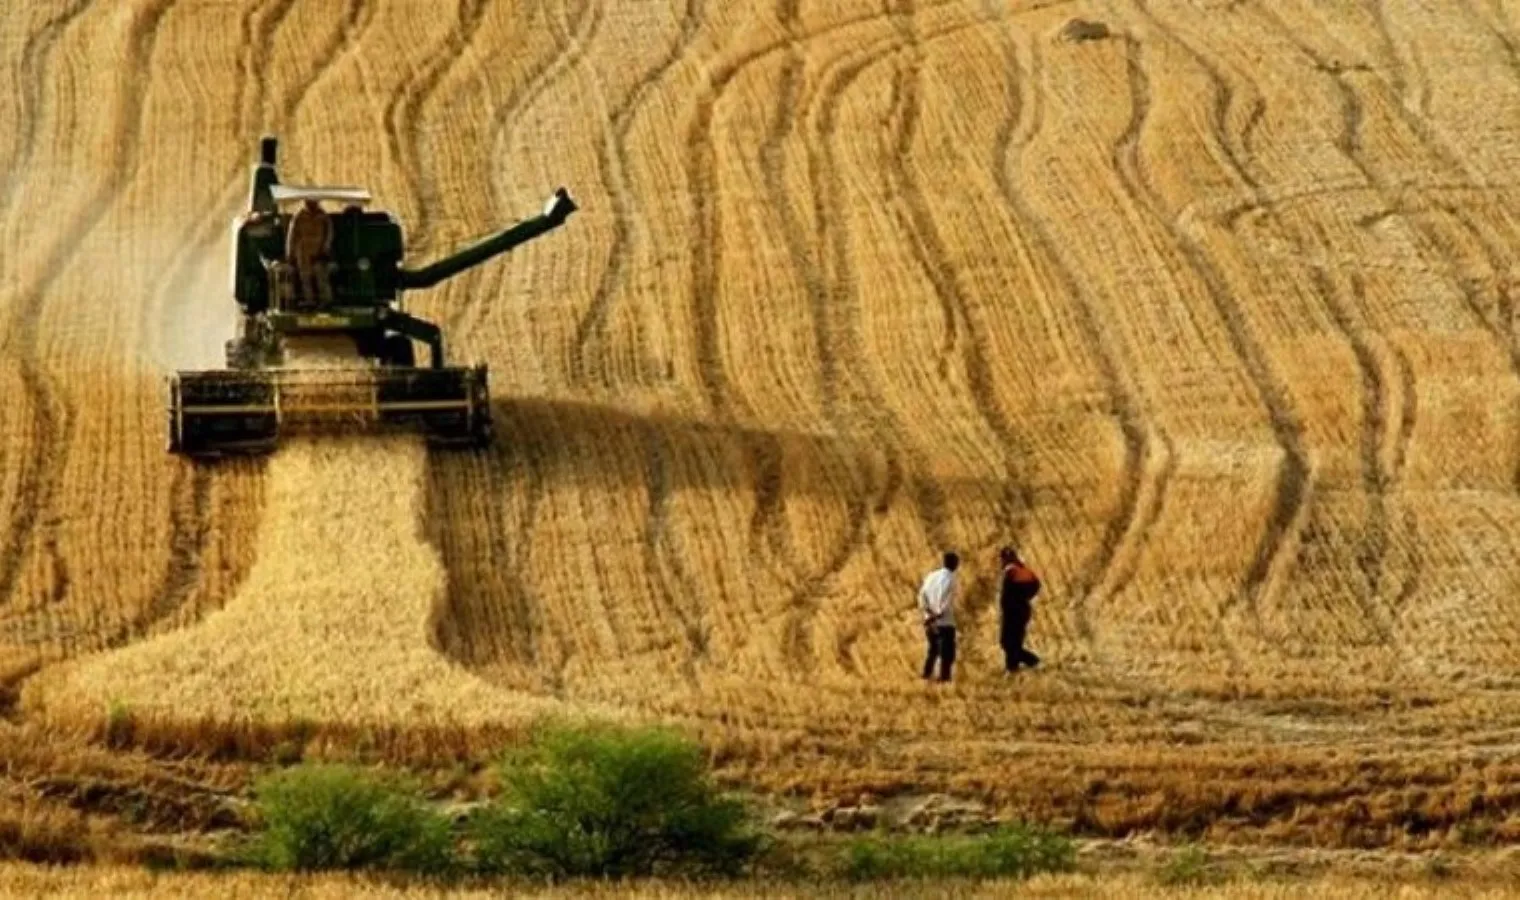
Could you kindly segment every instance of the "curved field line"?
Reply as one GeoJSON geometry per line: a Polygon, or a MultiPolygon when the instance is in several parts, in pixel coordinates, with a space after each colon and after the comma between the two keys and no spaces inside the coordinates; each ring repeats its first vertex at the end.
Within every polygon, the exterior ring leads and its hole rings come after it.
{"type": "MultiPolygon", "coordinates": [[[[890,35],[864,46],[822,79],[814,100],[803,102],[803,118],[811,123],[817,139],[808,141],[809,178],[814,185],[815,245],[827,249],[809,283],[827,286],[827,296],[814,296],[815,320],[820,347],[830,340],[839,378],[854,376],[850,399],[872,410],[887,410],[883,394],[871,374],[855,321],[859,319],[860,297],[851,262],[847,216],[840,216],[839,228],[830,227],[829,209],[845,210],[845,191],[833,148],[837,131],[836,118],[846,92],[873,66],[893,63],[900,54],[923,46],[915,41],[938,41],[982,24],[974,19],[942,27],[925,37],[906,32],[894,22],[890,35]]],[[[850,533],[820,573],[804,582],[790,599],[785,639],[795,664],[808,669],[814,657],[812,622],[818,616],[818,596],[861,550],[869,548],[874,540],[874,522],[868,511],[852,503],[850,533]]],[[[928,537],[939,547],[948,546],[946,500],[940,488],[926,475],[921,451],[897,443],[877,415],[865,419],[875,447],[888,449],[887,490],[894,492],[902,477],[900,460],[907,456],[916,506],[928,537]]],[[[847,672],[855,669],[848,650],[855,639],[846,634],[835,648],[836,659],[847,672]]],[[[902,90],[894,91],[892,118],[904,118],[903,106],[911,97],[902,90]]],[[[889,494],[876,507],[882,511],[890,504],[889,494]]],[[[787,227],[788,233],[804,233],[799,228],[787,227]]],[[[812,265],[812,256],[804,253],[801,257],[812,265]]]]}
{"type": "Polygon", "coordinates": [[[664,608],[673,613],[687,643],[688,652],[681,662],[681,671],[689,682],[696,682],[696,665],[708,657],[710,629],[701,600],[702,592],[683,561],[679,547],[671,547],[670,505],[673,494],[669,444],[661,440],[656,429],[649,429],[646,439],[646,527],[642,544],[646,568],[657,581],[664,608]],[[665,576],[665,565],[672,570],[672,577],[665,576]],[[673,579],[678,587],[674,589],[669,582],[673,579]]]}
{"type": "Polygon", "coordinates": [[[427,247],[433,241],[432,220],[440,195],[430,167],[424,164],[421,152],[421,116],[424,107],[438,90],[447,74],[464,59],[483,23],[486,0],[457,0],[456,21],[443,39],[443,45],[427,55],[427,62],[415,76],[403,81],[389,99],[382,115],[389,151],[397,164],[406,187],[417,200],[417,219],[410,233],[416,236],[413,241],[427,247]]]}
{"type": "MultiPolygon", "coordinates": [[[[1349,80],[1346,72],[1334,69],[1322,55],[1296,35],[1272,10],[1263,5],[1255,8],[1259,15],[1283,35],[1296,50],[1332,77],[1343,98],[1345,133],[1339,144],[1343,154],[1393,209],[1400,210],[1403,203],[1399,187],[1377,169],[1362,148],[1359,135],[1362,116],[1362,103],[1356,85],[1349,80]]],[[[1424,245],[1424,250],[1432,254],[1444,265],[1470,313],[1500,351],[1507,357],[1512,375],[1520,380],[1520,345],[1506,323],[1493,321],[1486,311],[1478,290],[1457,269],[1457,263],[1445,249],[1443,236],[1438,229],[1415,216],[1405,216],[1404,220],[1424,245]]],[[[1400,104],[1391,105],[1412,135],[1448,170],[1472,184],[1471,174],[1452,151],[1421,121],[1400,104]]],[[[1493,271],[1502,271],[1504,254],[1485,239],[1467,217],[1455,205],[1437,205],[1453,222],[1475,240],[1493,271]]],[[[1520,491],[1520,455],[1513,464],[1512,484],[1520,491]]]]}
{"type": "MultiPolygon", "coordinates": [[[[44,90],[44,79],[56,47],[66,30],[86,12],[92,0],[81,0],[59,13],[28,38],[22,54],[19,125],[17,132],[18,152],[14,155],[0,190],[0,222],[8,218],[16,203],[24,173],[29,171],[37,150],[37,126],[44,90]]],[[[0,603],[8,603],[14,592],[43,501],[41,478],[46,453],[23,453],[18,461],[17,488],[5,540],[0,546],[0,603]]],[[[35,334],[25,340],[26,350],[18,354],[22,390],[32,414],[34,435],[45,442],[56,430],[55,400],[35,359],[35,334]]],[[[7,310],[9,323],[0,341],[1,349],[17,336],[26,319],[36,317],[41,296],[23,297],[16,310],[7,310]]],[[[54,250],[55,262],[62,263],[69,253],[70,242],[66,240],[54,250]]],[[[0,259],[0,272],[4,271],[4,261],[0,259]]]]}
{"type": "MultiPolygon", "coordinates": [[[[161,587],[144,613],[104,640],[107,648],[121,645],[184,604],[194,592],[204,551],[211,533],[210,494],[219,472],[209,468],[184,464],[176,474],[172,490],[170,555],[161,587]]],[[[168,267],[169,274],[150,308],[167,315],[165,297],[182,292],[200,259],[221,234],[228,204],[233,203],[244,185],[238,180],[241,163],[229,165],[227,200],[211,208],[180,244],[182,248],[168,267]]],[[[365,14],[363,0],[351,0],[342,21],[313,57],[319,61],[308,78],[296,84],[289,96],[283,99],[270,125],[276,131],[295,116],[315,85],[356,46],[373,13],[365,14]]],[[[262,72],[272,57],[273,43],[280,27],[293,9],[293,0],[274,0],[267,15],[257,16],[258,6],[245,17],[245,32],[251,39],[240,68],[246,72],[262,72]]],[[[265,78],[255,77],[255,85],[240,102],[242,132],[250,131],[265,115],[269,97],[265,78]]],[[[167,333],[172,323],[165,320],[159,333],[167,333]]],[[[231,302],[231,297],[217,297],[220,302],[231,302]]]]}
{"type": "Polygon", "coordinates": [[[1363,0],[1368,12],[1384,44],[1395,71],[1392,87],[1400,97],[1402,107],[1408,109],[1413,102],[1413,112],[1424,118],[1428,118],[1432,93],[1430,82],[1424,66],[1418,54],[1412,47],[1400,48],[1394,39],[1383,0],[1363,0]]]}
{"type": "MultiPolygon", "coordinates": [[[[786,228],[794,263],[802,263],[814,315],[814,335],[823,365],[820,380],[826,415],[835,429],[848,430],[849,420],[837,388],[850,382],[850,400],[876,410],[885,408],[881,390],[868,375],[868,364],[858,335],[859,299],[852,272],[847,215],[833,216],[831,210],[846,213],[845,190],[833,149],[837,113],[847,91],[873,65],[889,61],[902,46],[901,34],[892,33],[827,65],[812,98],[799,98],[803,118],[813,132],[804,139],[809,180],[813,187],[814,219],[809,230],[804,223],[788,222],[786,228]],[[814,235],[815,256],[799,238],[810,230],[814,235]]],[[[812,629],[819,612],[819,596],[860,550],[870,547],[874,539],[873,509],[888,511],[899,485],[908,477],[932,541],[944,546],[944,498],[924,476],[905,475],[902,457],[909,456],[909,469],[923,470],[875,417],[867,418],[873,445],[887,455],[887,478],[882,495],[873,506],[869,492],[852,492],[845,515],[850,525],[819,571],[802,579],[787,602],[787,619],[783,639],[793,666],[802,671],[813,670],[816,658],[812,629]]],[[[836,641],[835,658],[847,672],[855,670],[848,636],[841,647],[836,641]]],[[[781,208],[790,219],[792,205],[783,201],[781,208]]],[[[849,24],[858,24],[882,18],[874,15],[849,24]]]]}
{"type": "MultiPolygon", "coordinates": [[[[566,688],[565,673],[574,656],[573,642],[554,640],[542,611],[546,608],[531,580],[525,574],[530,568],[546,492],[546,477],[535,463],[535,454],[525,454],[527,495],[521,521],[513,527],[503,519],[496,504],[490,504],[491,566],[506,579],[508,595],[514,599],[513,621],[528,622],[518,662],[542,670],[551,693],[563,698],[566,688]]],[[[498,147],[513,128],[514,115],[536,99],[571,68],[583,53],[598,24],[600,10],[589,0],[581,5],[570,34],[494,110],[490,131],[492,147],[498,147]]],[[[446,332],[461,332],[475,329],[489,307],[480,299],[500,292],[483,290],[465,297],[445,315],[446,332]]],[[[490,496],[504,496],[507,475],[515,469],[510,457],[505,457],[506,448],[498,442],[496,452],[481,466],[490,496]]],[[[471,640],[465,664],[480,665],[485,650],[471,640]]],[[[499,204],[502,192],[497,174],[501,168],[491,167],[490,182],[499,204]]],[[[512,634],[516,629],[501,629],[512,634]]]]}
{"type": "MultiPolygon", "coordinates": [[[[1287,39],[1292,46],[1332,78],[1342,96],[1344,122],[1343,137],[1337,144],[1345,157],[1362,174],[1370,188],[1380,194],[1395,211],[1409,211],[1400,189],[1410,187],[1405,182],[1392,180],[1377,170],[1362,146],[1361,131],[1364,114],[1361,93],[1346,71],[1339,69],[1289,28],[1274,11],[1265,6],[1258,6],[1256,11],[1287,39]]],[[[1506,328],[1490,320],[1474,287],[1457,272],[1451,254],[1442,252],[1443,237],[1437,229],[1420,221],[1419,217],[1406,215],[1409,225],[1447,267],[1453,282],[1464,298],[1472,314],[1509,358],[1513,373],[1520,379],[1520,348],[1506,328]]],[[[1474,188],[1476,180],[1455,152],[1440,139],[1426,122],[1414,115],[1401,103],[1389,105],[1414,138],[1449,172],[1457,176],[1457,189],[1474,188]]],[[[1436,203],[1434,207],[1448,216],[1473,238],[1493,271],[1503,270],[1505,253],[1486,239],[1461,210],[1451,205],[1436,203]]]]}
{"type": "MultiPolygon", "coordinates": [[[[710,74],[688,137],[687,175],[698,198],[710,197],[715,161],[710,133],[713,108],[740,73],[781,51],[797,61],[783,63],[783,95],[761,151],[762,174],[786,225],[782,229],[794,267],[800,272],[814,311],[815,338],[822,368],[820,386],[825,414],[837,430],[844,428],[837,389],[842,379],[832,334],[849,328],[829,328],[834,315],[847,325],[850,317],[840,315],[840,300],[849,305],[853,298],[840,296],[839,282],[847,281],[848,251],[844,235],[828,226],[830,199],[843,193],[828,147],[838,95],[872,62],[868,59],[841,70],[831,63],[820,80],[819,94],[826,98],[817,131],[821,138],[806,142],[810,184],[814,185],[814,221],[810,229],[797,221],[785,199],[779,152],[794,126],[791,112],[800,106],[802,120],[813,121],[815,100],[796,97],[801,45],[883,17],[879,14],[853,18],[801,36],[796,32],[797,6],[784,1],[778,9],[784,36],[731,60],[710,74]],[[809,246],[832,248],[835,271],[831,274],[826,258],[810,253],[809,246]],[[815,235],[812,243],[800,239],[809,230],[815,235]]],[[[711,204],[698,205],[699,238],[693,264],[692,304],[696,323],[699,365],[709,403],[720,418],[732,418],[733,410],[717,336],[715,296],[719,233],[716,206],[711,204]]],[[[871,500],[865,493],[852,495],[845,516],[851,525],[818,573],[797,579],[797,588],[786,602],[783,644],[793,671],[812,671],[814,655],[810,621],[816,613],[816,594],[847,565],[858,549],[869,545],[871,500]]],[[[779,516],[782,493],[779,459],[767,458],[765,446],[758,446],[758,516],[751,528],[780,528],[759,522],[779,516]]],[[[885,514],[904,476],[889,436],[873,424],[879,447],[887,448],[887,479],[874,509],[885,514]]],[[[835,653],[845,671],[854,669],[846,647],[835,653]]],[[[874,43],[866,52],[867,57],[882,48],[874,43]]]]}
{"type": "MultiPolygon", "coordinates": [[[[799,43],[815,42],[859,25],[884,18],[883,11],[834,23],[804,35],[797,35],[793,26],[779,39],[761,45],[711,69],[696,102],[696,113],[686,135],[687,154],[685,164],[690,190],[696,200],[695,220],[698,252],[694,255],[690,299],[697,325],[697,357],[703,388],[710,406],[719,416],[732,417],[734,410],[722,364],[717,331],[715,303],[717,261],[722,251],[716,245],[721,238],[715,203],[711,202],[715,160],[710,136],[713,108],[740,74],[780,52],[794,52],[799,43]],[[713,247],[711,254],[703,251],[713,247]]],[[[795,7],[782,6],[783,21],[796,22],[795,7]]],[[[825,390],[832,390],[831,379],[825,379],[825,390]]],[[[817,213],[820,223],[826,217],[820,209],[817,213]]]]}
{"type": "Polygon", "coordinates": [[[239,101],[240,121],[246,130],[262,111],[267,100],[267,77],[265,69],[272,54],[273,43],[279,29],[294,8],[296,0],[264,0],[251,6],[240,21],[240,31],[246,51],[239,61],[239,101]]]}
{"type": "Polygon", "coordinates": [[[1043,126],[1044,118],[1038,79],[1041,69],[1038,45],[1030,45],[1028,75],[1019,59],[1018,49],[1005,28],[998,28],[1005,72],[1010,73],[1006,103],[1010,112],[995,139],[993,167],[999,191],[1032,254],[1037,253],[1068,299],[1085,342],[1091,348],[1125,448],[1117,509],[1105,527],[1093,557],[1080,568],[1071,585],[1073,628],[1096,659],[1100,659],[1090,613],[1091,604],[1116,593],[1136,563],[1154,512],[1158,512],[1175,460],[1168,451],[1165,464],[1148,480],[1147,460],[1155,454],[1154,437],[1159,437],[1163,448],[1171,447],[1166,434],[1146,422],[1143,399],[1125,369],[1122,357],[1081,281],[1062,258],[1048,228],[1027,204],[1010,174],[1010,157],[1025,150],[1043,126]],[[1146,510],[1141,505],[1142,496],[1154,501],[1146,510]]]}
{"type": "Polygon", "coordinates": [[[330,35],[322,47],[315,54],[323,63],[314,68],[306,79],[298,83],[290,96],[284,100],[283,107],[275,117],[276,124],[292,120],[315,86],[358,48],[374,19],[375,7],[366,0],[349,0],[340,28],[330,35]]]}
{"type": "MultiPolygon", "coordinates": [[[[1365,332],[1365,323],[1358,323],[1342,297],[1331,273],[1324,265],[1310,264],[1306,268],[1320,305],[1352,351],[1357,367],[1362,396],[1362,422],[1359,452],[1363,492],[1369,505],[1368,530],[1359,559],[1366,577],[1366,590],[1357,596],[1363,615],[1386,645],[1395,642],[1395,634],[1387,617],[1377,608],[1390,542],[1387,500],[1391,479],[1382,462],[1382,448],[1393,442],[1391,431],[1396,425],[1390,406],[1386,374],[1365,332]]],[[[1222,157],[1258,210],[1284,234],[1301,258],[1309,258],[1308,243],[1282,218],[1276,205],[1263,194],[1263,184],[1227,138],[1229,111],[1235,104],[1236,91],[1220,66],[1191,42],[1151,12],[1148,0],[1136,0],[1136,7],[1171,42],[1185,52],[1208,77],[1214,95],[1209,132],[1221,149],[1222,157]]],[[[1252,109],[1263,109],[1264,102],[1246,73],[1235,71],[1255,96],[1252,109]]],[[[1321,235],[1320,245],[1329,246],[1328,236],[1321,235]]]]}
{"type": "Polygon", "coordinates": [[[1495,4],[1492,14],[1498,18],[1498,24],[1492,22],[1472,0],[1456,0],[1458,6],[1490,33],[1499,43],[1504,50],[1508,67],[1520,79],[1520,44],[1508,29],[1513,30],[1513,25],[1507,12],[1502,4],[1495,4]]]}
{"type": "Polygon", "coordinates": [[[634,196],[627,186],[628,174],[632,167],[627,145],[629,131],[642,102],[672,68],[681,61],[699,33],[704,19],[704,0],[686,0],[677,36],[659,62],[636,79],[622,102],[614,106],[610,120],[609,142],[598,146],[599,163],[613,183],[609,185],[608,196],[613,216],[613,233],[609,257],[588,309],[577,324],[570,360],[572,380],[583,383],[589,379],[585,361],[588,343],[603,335],[615,294],[624,282],[633,238],[634,196]]]}
{"type": "MultiPolygon", "coordinates": [[[[18,292],[17,309],[5,345],[17,353],[24,387],[33,401],[33,432],[47,449],[46,453],[29,454],[18,492],[17,511],[9,529],[13,538],[0,555],[0,603],[13,596],[24,561],[39,539],[37,528],[42,511],[50,507],[68,458],[72,413],[65,399],[54,391],[51,378],[37,357],[40,337],[38,329],[46,298],[84,242],[105,218],[115,199],[136,175],[143,127],[143,91],[130,84],[118,101],[123,104],[114,145],[119,148],[119,165],[111,169],[110,174],[68,218],[60,231],[61,237],[42,255],[42,277],[33,285],[18,292]]],[[[160,22],[178,0],[159,0],[136,18],[129,35],[125,62],[129,71],[151,74],[151,59],[156,48],[160,22]]],[[[56,544],[56,535],[51,529],[42,542],[59,575],[52,600],[57,602],[67,585],[66,566],[56,544]]]]}
{"type": "MultiPolygon", "coordinates": [[[[699,34],[703,23],[701,0],[689,0],[680,21],[678,34],[660,61],[639,75],[619,101],[611,104],[608,138],[597,146],[598,165],[608,180],[608,195],[613,214],[613,243],[589,309],[580,319],[570,354],[571,379],[583,383],[589,379],[584,359],[588,342],[602,333],[615,291],[625,278],[633,218],[628,172],[632,168],[627,146],[628,133],[641,101],[680,60],[699,34]]],[[[670,528],[670,507],[673,496],[671,446],[652,430],[645,435],[646,522],[642,542],[645,567],[662,601],[662,608],[673,613],[687,644],[687,653],[679,666],[687,682],[696,682],[696,665],[707,657],[711,632],[698,583],[689,571],[670,528]]]]}
{"type": "MultiPolygon", "coordinates": [[[[775,110],[759,152],[762,177],[779,221],[777,229],[784,239],[790,263],[801,279],[813,310],[814,338],[820,371],[819,381],[824,419],[835,433],[844,430],[837,405],[838,364],[832,338],[825,326],[829,290],[824,272],[804,236],[808,226],[797,220],[787,196],[782,149],[794,133],[804,63],[802,46],[809,38],[798,34],[799,3],[794,0],[779,0],[776,15],[787,38],[775,110]]],[[[804,617],[816,614],[816,601],[810,603],[815,585],[847,564],[851,548],[861,542],[870,504],[864,494],[851,493],[845,519],[850,523],[820,574],[804,572],[784,522],[784,470],[779,448],[757,448],[757,503],[751,534],[764,534],[776,559],[790,570],[788,578],[794,586],[786,601],[785,649],[793,671],[810,671],[813,664],[812,637],[804,617]]],[[[849,639],[836,644],[835,655],[845,672],[854,670],[849,639]]]]}
{"type": "Polygon", "coordinates": [[[1221,608],[1221,616],[1242,605],[1259,631],[1259,598],[1272,585],[1274,575],[1291,562],[1288,551],[1292,538],[1302,531],[1309,511],[1308,494],[1311,488],[1311,474],[1303,444],[1302,427],[1289,395],[1272,370],[1270,360],[1256,339],[1241,309],[1234,303],[1227,285],[1202,247],[1164,211],[1164,205],[1139,160],[1139,138],[1148,117],[1151,102],[1149,78],[1143,67],[1143,47],[1133,36],[1125,36],[1128,77],[1134,111],[1129,127],[1114,149],[1115,169],[1140,208],[1166,229],[1202,283],[1236,356],[1241,360],[1268,415],[1268,423],[1284,456],[1279,469],[1274,506],[1251,564],[1234,595],[1221,608]]]}
{"type": "Polygon", "coordinates": [[[44,91],[43,78],[51,63],[52,54],[65,31],[86,12],[93,0],[75,0],[28,37],[22,51],[19,88],[20,106],[15,144],[17,148],[6,171],[0,174],[0,220],[5,220],[13,210],[20,185],[36,154],[37,125],[44,91]]]}
{"type": "MultiPolygon", "coordinates": [[[[502,146],[516,128],[514,118],[519,111],[526,109],[576,65],[597,33],[603,13],[599,0],[583,0],[576,14],[568,35],[558,42],[555,52],[534,69],[528,79],[508,96],[495,110],[489,132],[493,159],[497,155],[493,150],[502,146]]],[[[486,296],[501,296],[501,290],[483,290],[464,296],[451,312],[445,314],[446,332],[473,333],[479,330],[481,321],[490,305],[482,301],[486,296]]],[[[492,165],[489,178],[497,207],[506,207],[499,175],[503,167],[492,165]]],[[[558,23],[553,16],[548,16],[550,28],[559,31],[558,23]]],[[[493,280],[499,285],[506,276],[498,272],[493,280]]]]}
{"type": "MultiPolygon", "coordinates": [[[[913,257],[936,294],[946,316],[947,344],[945,355],[955,351],[959,332],[963,327],[969,339],[958,349],[964,365],[973,403],[981,422],[997,440],[1005,479],[994,517],[1001,529],[1017,535],[1021,529],[1021,510],[1029,507],[1028,497],[1018,487],[1018,467],[1013,449],[1019,442],[1015,431],[997,404],[993,375],[983,351],[989,340],[972,312],[972,306],[953,266],[942,234],[935,222],[923,190],[909,166],[921,111],[920,95],[924,52],[918,31],[913,0],[899,0],[892,17],[908,48],[907,64],[896,68],[893,90],[902,111],[891,119],[894,124],[892,152],[888,154],[887,176],[906,203],[908,241],[913,257]]],[[[942,373],[948,360],[941,362],[942,373]]]]}

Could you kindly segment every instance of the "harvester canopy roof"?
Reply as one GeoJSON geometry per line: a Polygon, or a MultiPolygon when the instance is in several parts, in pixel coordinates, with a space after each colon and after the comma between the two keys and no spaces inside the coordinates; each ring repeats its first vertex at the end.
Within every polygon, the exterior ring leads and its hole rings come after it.
{"type": "Polygon", "coordinates": [[[271,195],[276,202],[303,201],[308,199],[336,201],[361,204],[369,202],[372,198],[368,190],[359,187],[341,186],[304,186],[277,184],[271,187],[271,195]]]}

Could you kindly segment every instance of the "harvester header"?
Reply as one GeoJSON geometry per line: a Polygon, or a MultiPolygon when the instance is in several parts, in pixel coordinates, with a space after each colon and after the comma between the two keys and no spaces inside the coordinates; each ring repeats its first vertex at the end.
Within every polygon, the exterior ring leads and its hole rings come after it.
{"type": "Polygon", "coordinates": [[[266,452],[277,447],[282,433],[315,428],[355,429],[370,426],[423,432],[433,444],[481,446],[492,439],[487,366],[452,366],[446,360],[442,333],[436,325],[408,314],[402,304],[404,290],[426,289],[559,227],[577,207],[561,186],[537,215],[419,269],[406,267],[403,229],[388,212],[366,210],[372,195],[360,186],[282,185],[277,169],[278,140],[265,136],[251,178],[247,210],[235,220],[232,292],[240,311],[236,335],[225,343],[226,369],[177,372],[168,379],[169,451],[194,456],[266,452]],[[416,342],[429,348],[428,366],[417,365],[416,342]]]}

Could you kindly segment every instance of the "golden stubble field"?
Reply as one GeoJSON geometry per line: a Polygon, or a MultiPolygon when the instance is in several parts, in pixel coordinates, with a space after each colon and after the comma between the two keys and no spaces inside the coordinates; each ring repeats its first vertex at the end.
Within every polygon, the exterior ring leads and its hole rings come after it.
{"type": "Polygon", "coordinates": [[[1520,833],[1514,777],[1519,766],[1520,357],[1512,300],[1520,123],[1520,9],[1496,0],[1401,2],[629,2],[52,0],[0,11],[0,170],[0,656],[15,727],[100,718],[112,702],[158,713],[379,720],[402,730],[448,719],[500,724],[528,710],[615,710],[696,727],[733,779],[849,803],[861,792],[947,790],[1109,834],[1150,827],[1341,844],[1442,841],[1467,817],[1499,837],[1520,833]],[[407,442],[297,446],[273,460],[196,467],[164,453],[163,373],[217,362],[231,321],[226,240],[261,133],[279,134],[286,180],[364,184],[401,217],[419,260],[532,213],[562,183],[582,207],[563,229],[442,287],[410,295],[411,310],[443,325],[454,356],[490,363],[500,439],[486,455],[427,455],[407,442]],[[968,559],[959,684],[923,686],[912,594],[947,546],[968,559]],[[1046,581],[1030,639],[1047,668],[1008,682],[998,677],[993,551],[1014,541],[1046,581]],[[1106,39],[1073,42],[1060,31],[1075,16],[1107,24],[1106,39]]]}

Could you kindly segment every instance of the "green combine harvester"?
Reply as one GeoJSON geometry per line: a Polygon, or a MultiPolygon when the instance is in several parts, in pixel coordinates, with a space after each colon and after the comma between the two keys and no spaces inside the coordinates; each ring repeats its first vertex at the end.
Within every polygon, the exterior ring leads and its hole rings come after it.
{"type": "Polygon", "coordinates": [[[438,326],[404,312],[403,291],[428,288],[560,226],[577,207],[563,188],[558,189],[540,214],[427,266],[414,269],[403,266],[404,238],[401,226],[389,213],[363,209],[371,195],[361,188],[281,185],[276,168],[277,139],[265,136],[252,176],[248,211],[235,220],[233,294],[240,310],[236,336],[226,343],[226,369],[176,372],[168,378],[169,451],[193,457],[270,452],[285,434],[301,431],[403,430],[423,433],[434,446],[483,446],[492,440],[487,366],[449,366],[438,326]],[[328,349],[326,358],[302,355],[308,344],[328,349]],[[429,348],[428,366],[417,365],[417,343],[429,348]],[[349,358],[330,356],[335,339],[349,358]],[[340,210],[330,214],[323,203],[337,204],[340,210]]]}

